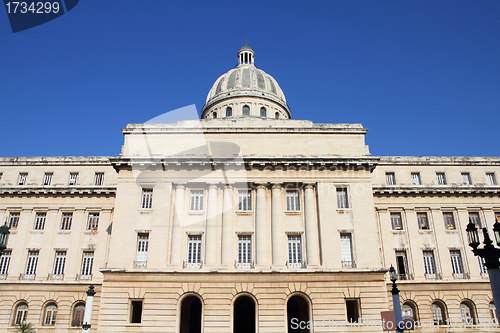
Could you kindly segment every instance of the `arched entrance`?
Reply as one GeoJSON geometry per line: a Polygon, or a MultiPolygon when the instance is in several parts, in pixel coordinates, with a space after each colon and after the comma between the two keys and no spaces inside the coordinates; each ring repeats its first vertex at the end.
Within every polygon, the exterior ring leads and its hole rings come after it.
{"type": "Polygon", "coordinates": [[[202,306],[201,302],[199,298],[193,295],[189,295],[182,300],[181,307],[180,333],[201,333],[201,324],[202,306]]]}
{"type": "Polygon", "coordinates": [[[255,320],[255,315],[256,313],[254,300],[249,296],[244,296],[244,295],[237,298],[234,303],[233,308],[233,333],[256,333],[255,320]]]}
{"type": "Polygon", "coordinates": [[[307,328],[310,319],[309,316],[309,302],[304,296],[295,295],[290,297],[287,303],[287,324],[289,333],[309,333],[310,329],[307,328]]]}

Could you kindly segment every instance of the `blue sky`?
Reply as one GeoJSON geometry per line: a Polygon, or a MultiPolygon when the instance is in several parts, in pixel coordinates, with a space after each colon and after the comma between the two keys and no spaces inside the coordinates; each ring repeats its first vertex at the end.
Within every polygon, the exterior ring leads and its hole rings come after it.
{"type": "Polygon", "coordinates": [[[359,122],[369,129],[367,140],[373,155],[441,155],[500,156],[500,1],[402,1],[398,0],[264,1],[238,2],[232,1],[90,0],[82,0],[72,11],[53,21],[26,31],[12,34],[5,10],[0,8],[0,109],[2,122],[0,156],[76,155],[118,155],[123,141],[120,129],[128,123],[140,123],[167,111],[192,104],[200,110],[213,83],[220,75],[236,65],[236,51],[244,44],[245,34],[256,55],[256,65],[275,77],[285,93],[293,118],[325,122],[359,122]]]}

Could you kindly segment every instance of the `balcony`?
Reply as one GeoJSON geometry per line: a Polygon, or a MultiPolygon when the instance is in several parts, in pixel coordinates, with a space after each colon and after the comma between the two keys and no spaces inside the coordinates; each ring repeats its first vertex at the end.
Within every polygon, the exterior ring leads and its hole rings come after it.
{"type": "Polygon", "coordinates": [[[19,280],[35,280],[35,274],[21,274],[19,278],[19,280]]]}
{"type": "Polygon", "coordinates": [[[183,268],[190,269],[201,269],[202,265],[202,262],[194,262],[184,261],[183,266],[183,268]]]}
{"type": "Polygon", "coordinates": [[[489,276],[487,272],[483,272],[482,274],[481,272],[481,277],[484,279],[489,279],[489,276]]]}
{"type": "Polygon", "coordinates": [[[356,264],[354,260],[348,260],[350,261],[342,260],[342,268],[356,268],[356,264]]]}
{"type": "Polygon", "coordinates": [[[413,280],[414,278],[413,274],[405,273],[402,273],[398,274],[398,279],[401,280],[413,280]]]}
{"type": "Polygon", "coordinates": [[[305,262],[287,262],[287,268],[292,269],[302,269],[306,267],[305,262]]]}
{"type": "Polygon", "coordinates": [[[62,274],[49,274],[48,276],[48,280],[51,280],[60,281],[64,279],[64,275],[62,274]]]}
{"type": "Polygon", "coordinates": [[[7,274],[0,274],[0,280],[5,280],[7,278],[7,274]]]}
{"type": "Polygon", "coordinates": [[[250,269],[254,268],[254,264],[253,261],[251,262],[246,263],[242,262],[235,262],[235,268],[238,269],[250,269]]]}
{"type": "Polygon", "coordinates": [[[134,265],[133,267],[137,269],[143,269],[147,268],[147,260],[136,260],[134,261],[134,265]]]}
{"type": "Polygon", "coordinates": [[[425,274],[425,278],[429,280],[433,280],[442,279],[442,278],[441,274],[437,273],[433,273],[435,274],[425,274]]]}
{"type": "Polygon", "coordinates": [[[76,276],[76,280],[83,281],[88,281],[92,280],[92,274],[88,275],[78,275],[76,276]]]}
{"type": "Polygon", "coordinates": [[[470,278],[468,273],[454,273],[453,275],[454,279],[468,279],[470,278]]]}

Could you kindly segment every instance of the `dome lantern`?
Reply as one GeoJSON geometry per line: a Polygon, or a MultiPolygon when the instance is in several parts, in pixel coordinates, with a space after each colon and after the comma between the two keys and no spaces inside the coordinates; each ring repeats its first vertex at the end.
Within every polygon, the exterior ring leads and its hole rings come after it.
{"type": "Polygon", "coordinates": [[[246,45],[239,50],[238,54],[238,66],[243,65],[253,65],[254,63],[255,52],[249,47],[246,45]]]}

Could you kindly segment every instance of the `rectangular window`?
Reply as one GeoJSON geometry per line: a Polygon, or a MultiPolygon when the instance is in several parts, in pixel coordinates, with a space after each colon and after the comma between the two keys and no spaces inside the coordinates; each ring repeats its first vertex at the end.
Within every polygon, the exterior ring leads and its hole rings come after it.
{"type": "Polygon", "coordinates": [[[340,236],[341,256],[342,264],[343,268],[354,268],[353,252],[352,245],[352,237],[351,233],[341,233],[340,236]]]}
{"type": "Polygon", "coordinates": [[[349,204],[348,197],[347,188],[336,188],[337,198],[337,208],[340,209],[344,209],[349,208],[349,204]]]}
{"type": "Polygon", "coordinates": [[[252,251],[251,246],[252,248],[251,235],[238,235],[238,263],[251,264],[252,260],[252,256],[251,255],[252,251]]]}
{"type": "Polygon", "coordinates": [[[44,176],[43,185],[51,185],[53,174],[54,173],[45,173],[44,176]]]}
{"type": "Polygon", "coordinates": [[[56,276],[60,276],[64,275],[65,264],[66,260],[66,251],[56,251],[54,266],[53,274],[56,276]]]}
{"type": "Polygon", "coordinates": [[[80,174],[76,173],[70,173],[69,184],[71,186],[77,185],[78,183],[78,175],[80,174]]]}
{"type": "Polygon", "coordinates": [[[301,235],[288,235],[288,263],[291,264],[297,264],[301,265],[302,263],[302,254],[301,239],[301,235]]]}
{"type": "Polygon", "coordinates": [[[426,212],[420,212],[422,213],[417,213],[417,217],[418,225],[420,230],[429,230],[430,228],[429,224],[428,215],[426,212]]]}
{"type": "Polygon", "coordinates": [[[251,200],[251,192],[248,190],[239,190],[238,193],[238,210],[243,211],[249,211],[252,209],[251,200]]]}
{"type": "Polygon", "coordinates": [[[142,209],[150,209],[152,208],[153,190],[154,189],[142,189],[142,193],[141,206],[142,209]]]}
{"type": "Polygon", "coordinates": [[[92,276],[93,268],[94,252],[92,251],[85,251],[83,252],[82,263],[81,276],[84,278],[88,278],[92,276]]]}
{"type": "Polygon", "coordinates": [[[359,309],[360,309],[359,303],[359,299],[346,299],[346,305],[347,321],[350,323],[356,323],[358,322],[360,317],[360,313],[359,309]]]}
{"type": "Polygon", "coordinates": [[[462,173],[461,172],[462,181],[463,185],[471,185],[472,183],[470,173],[466,172],[462,173]]]}
{"type": "Polygon", "coordinates": [[[19,173],[18,184],[19,185],[26,185],[27,175],[29,174],[25,173],[19,173]]]}
{"type": "Polygon", "coordinates": [[[423,252],[424,266],[425,270],[426,278],[432,278],[430,279],[436,278],[436,270],[434,256],[433,250],[427,250],[423,252]]]}
{"type": "Polygon", "coordinates": [[[437,172],[439,173],[436,173],[437,179],[438,184],[441,185],[445,185],[447,184],[446,179],[445,173],[441,172],[437,172]]]}
{"type": "Polygon", "coordinates": [[[70,230],[71,228],[73,213],[71,212],[63,212],[62,215],[61,221],[60,230],[70,230]]]}
{"type": "Polygon", "coordinates": [[[202,190],[192,190],[191,193],[190,210],[193,211],[202,211],[203,209],[203,205],[204,191],[202,190]]]}
{"type": "Polygon", "coordinates": [[[420,173],[418,172],[413,172],[415,173],[411,173],[411,180],[413,185],[421,185],[421,180],[420,173]]]}
{"type": "Polygon", "coordinates": [[[445,228],[448,230],[455,230],[456,228],[455,219],[454,221],[454,216],[453,212],[443,212],[443,216],[445,225],[445,228]]]}
{"type": "Polygon", "coordinates": [[[497,220],[500,224],[500,212],[495,212],[495,216],[496,222],[497,220]]]}
{"type": "Polygon", "coordinates": [[[391,224],[392,226],[392,230],[403,230],[402,222],[402,218],[401,213],[397,212],[393,213],[390,213],[391,224]]]}
{"type": "Polygon", "coordinates": [[[9,220],[8,224],[10,229],[17,229],[19,222],[20,216],[20,212],[11,212],[9,215],[9,220]]]}
{"type": "Polygon", "coordinates": [[[297,190],[287,190],[286,193],[286,205],[287,211],[298,211],[300,210],[299,191],[297,190]]]}
{"type": "Polygon", "coordinates": [[[5,276],[7,275],[10,262],[11,254],[11,250],[5,250],[1,253],[0,258],[0,276],[6,277],[5,276]]]}
{"type": "Polygon", "coordinates": [[[31,278],[34,278],[36,272],[38,260],[39,252],[38,250],[31,250],[33,251],[28,251],[28,255],[26,267],[25,272],[25,274],[31,278]]]}
{"type": "Polygon", "coordinates": [[[96,230],[98,229],[99,217],[99,213],[97,212],[90,212],[88,216],[87,230],[96,230]]]}
{"type": "Polygon", "coordinates": [[[452,265],[453,273],[456,278],[458,277],[463,278],[463,273],[464,273],[462,260],[460,251],[458,250],[450,250],[451,263],[452,265]]]}
{"type": "Polygon", "coordinates": [[[187,262],[190,264],[201,264],[201,254],[202,236],[200,235],[189,235],[188,238],[188,253],[187,262]]]}
{"type": "Polygon", "coordinates": [[[149,239],[149,233],[138,233],[137,240],[137,246],[136,261],[139,262],[146,262],[148,257],[149,239]]]}
{"type": "Polygon", "coordinates": [[[104,177],[104,173],[102,172],[96,172],[94,178],[94,185],[99,186],[103,185],[104,177]]]}
{"type": "Polygon", "coordinates": [[[409,278],[409,273],[408,266],[407,255],[405,250],[398,250],[400,251],[396,251],[396,259],[397,271],[400,280],[408,280],[409,278]]]}
{"type": "Polygon", "coordinates": [[[40,213],[36,213],[35,217],[34,230],[43,230],[44,228],[47,213],[43,212],[38,212],[40,213]]]}
{"type": "Polygon", "coordinates": [[[142,315],[143,301],[141,300],[132,300],[131,303],[131,313],[130,322],[133,323],[141,323],[142,319],[142,315]]]}
{"type": "Polygon", "coordinates": [[[479,212],[469,212],[469,221],[476,225],[478,228],[482,228],[482,226],[480,218],[479,212]]]}
{"type": "Polygon", "coordinates": [[[485,259],[478,256],[478,260],[480,269],[480,271],[483,276],[488,274],[487,269],[485,263],[485,259]]]}
{"type": "Polygon", "coordinates": [[[396,185],[396,181],[395,174],[394,172],[387,172],[385,173],[386,181],[386,185],[396,185]]]}
{"type": "Polygon", "coordinates": [[[488,185],[497,185],[496,176],[495,178],[495,173],[486,173],[486,180],[488,185]]]}

